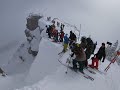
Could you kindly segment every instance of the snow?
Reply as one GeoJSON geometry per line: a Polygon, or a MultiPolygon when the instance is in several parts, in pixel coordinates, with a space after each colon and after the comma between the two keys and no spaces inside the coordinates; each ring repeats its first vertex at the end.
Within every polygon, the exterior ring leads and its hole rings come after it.
{"type": "MultiPolygon", "coordinates": [[[[62,42],[61,44],[53,42],[52,43],[50,39],[48,39],[46,34],[45,31],[46,30],[45,25],[46,24],[48,25],[49,21],[48,23],[45,19],[41,19],[39,23],[41,26],[41,27],[45,28],[40,35],[38,32],[31,32],[33,36],[33,34],[39,39],[37,43],[39,50],[38,54],[35,58],[28,54],[27,49],[29,45],[26,41],[22,43],[18,49],[16,47],[18,47],[18,44],[12,44],[17,46],[15,47],[11,46],[16,51],[15,55],[13,51],[13,55],[12,59],[5,62],[1,64],[4,68],[4,69],[8,74],[8,76],[6,77],[0,77],[0,86],[2,89],[3,90],[56,90],[54,89],[61,90],[81,90],[79,89],[86,90],[111,90],[119,90],[120,88],[119,86],[120,80],[118,75],[120,74],[119,68],[120,68],[116,63],[111,65],[111,66],[108,72],[106,73],[101,74],[95,71],[96,73],[95,75],[90,73],[87,71],[84,72],[86,73],[94,78],[94,81],[89,81],[91,80],[86,79],[79,74],[74,72],[69,69],[67,74],[65,73],[67,69],[67,68],[58,62],[59,57],[60,59],[64,64],[69,56],[70,52],[70,50],[69,50],[60,58],[61,57],[57,54],[62,51],[62,42]],[[25,61],[26,62],[22,62],[20,58],[18,58],[19,55],[24,57],[25,61]],[[39,35],[42,37],[42,39],[40,39],[39,35]],[[8,63],[8,65],[3,65],[8,63]],[[37,34],[39,34],[38,37],[37,34]],[[38,43],[39,41],[40,43],[40,44],[38,43]]],[[[107,60],[106,59],[104,63],[100,63],[99,70],[103,72],[104,72],[105,67],[109,64],[109,61],[107,60]]],[[[69,31],[71,27],[69,25],[65,27],[65,31],[69,34],[69,31]]],[[[91,62],[91,60],[89,60],[89,65],[91,62]]],[[[12,48],[10,48],[10,51],[12,51],[12,48]]],[[[1,54],[4,54],[5,50],[4,52],[1,54]]],[[[96,49],[95,53],[97,51],[96,49]]],[[[38,30],[40,29],[35,29],[38,30]]]]}
{"type": "MultiPolygon", "coordinates": [[[[5,7],[10,5],[11,7],[13,4],[13,2],[6,3],[4,2],[2,6],[2,9],[0,8],[2,11],[2,16],[0,17],[2,22],[0,23],[2,32],[0,36],[0,66],[8,75],[5,77],[0,76],[0,89],[3,90],[94,90],[120,90],[120,85],[119,87],[120,79],[119,77],[120,73],[120,67],[116,64],[118,63],[111,64],[111,66],[108,72],[106,73],[101,74],[96,71],[96,75],[89,73],[88,71],[84,71],[95,79],[92,81],[86,79],[80,75],[68,69],[68,72],[69,73],[65,74],[67,68],[58,62],[59,57],[58,53],[62,51],[62,44],[51,42],[52,40],[48,39],[46,34],[46,30],[45,26],[47,25],[51,25],[53,23],[46,21],[46,17],[42,18],[39,23],[40,27],[40,29],[44,29],[40,31],[39,32],[39,28],[38,28],[34,31],[29,32],[37,38],[37,39],[34,38],[30,45],[26,40],[24,33],[25,19],[27,11],[21,11],[21,9],[26,8],[29,12],[28,8],[32,6],[31,12],[36,10],[33,8],[38,7],[43,7],[44,11],[47,5],[48,9],[47,7],[47,14],[46,11],[43,13],[46,14],[53,16],[57,15],[55,16],[62,18],[63,20],[56,19],[61,22],[59,23],[63,23],[66,25],[64,29],[65,33],[69,33],[70,29],[71,30],[77,35],[79,35],[79,31],[76,31],[74,25],[64,22],[67,21],[73,24],[78,24],[82,23],[82,29],[81,36],[87,35],[87,36],[91,35],[92,39],[99,41],[99,42],[109,40],[114,41],[119,38],[118,37],[118,32],[119,21],[117,22],[114,21],[118,19],[119,13],[117,13],[116,14],[117,8],[115,12],[114,10],[106,12],[109,9],[103,8],[101,12],[100,9],[100,5],[98,5],[98,2],[92,2],[96,0],[92,0],[89,6],[85,1],[77,1],[78,3],[77,4],[74,0],[69,5],[67,0],[63,2],[64,3],[63,7],[61,7],[62,3],[60,3],[63,1],[58,1],[57,3],[52,0],[53,2],[48,3],[44,0],[45,1],[41,1],[46,5],[44,7],[43,5],[39,6],[40,5],[33,3],[29,2],[29,7],[22,3],[26,2],[24,1],[15,1],[14,7],[15,6],[19,5],[19,10],[13,7],[9,9],[5,8],[5,7]],[[28,47],[32,45],[32,50],[39,51],[37,56],[35,57],[28,53],[28,47]],[[74,5],[79,6],[81,11],[77,10],[72,7],[74,9],[69,8],[74,5]],[[67,12],[63,14],[66,4],[68,4],[67,12]],[[113,16],[112,18],[112,13],[108,18],[108,14],[113,12],[117,15],[113,16]],[[102,19],[100,13],[103,13],[107,15],[103,17],[102,19]],[[60,11],[56,13],[56,8],[52,8],[55,7],[59,7],[57,11],[59,10],[60,11]],[[105,36],[107,35],[105,34],[110,31],[111,31],[110,35],[105,36]],[[16,9],[20,13],[15,14],[16,9]],[[113,20],[115,24],[113,26],[113,23],[109,23],[107,22],[112,22],[113,20]],[[8,16],[10,12],[7,11],[11,11],[10,18],[8,16]],[[3,17],[3,16],[7,18],[5,22],[3,17]],[[116,30],[116,33],[111,32],[113,31],[110,30],[116,30]],[[92,4],[97,5],[92,7],[91,6],[92,4]],[[114,34],[115,34],[115,37],[110,37],[114,34]],[[21,60],[19,56],[23,56],[21,60]],[[21,2],[23,6],[22,8],[21,6],[21,2]],[[76,13],[77,16],[73,15],[76,13]],[[95,11],[93,14],[91,12],[95,11]],[[18,18],[22,16],[23,18],[18,18]],[[102,30],[106,32],[104,32],[100,31],[102,30]],[[37,5],[34,7],[34,4],[37,5]],[[71,11],[73,11],[72,15],[71,11]],[[9,35],[5,35],[9,33],[9,35]],[[114,18],[116,16],[115,20],[114,18]],[[93,9],[96,8],[98,9],[93,9]],[[97,12],[98,14],[95,13],[97,12]],[[17,16],[19,17],[14,17],[17,16]],[[22,23],[23,25],[20,24],[22,23]],[[103,36],[102,38],[100,37],[103,36]],[[25,60],[24,62],[22,61],[25,60]]],[[[99,70],[103,72],[105,68],[109,63],[110,62],[106,59],[104,63],[100,63],[99,70]]],[[[68,58],[70,53],[69,50],[63,56],[60,60],[64,62],[65,63],[67,58],[68,58]]],[[[115,3],[111,3],[112,6],[113,8],[115,3]]],[[[58,31],[61,28],[57,27],[58,31]]],[[[102,6],[104,2],[101,2],[102,6]]],[[[99,45],[98,44],[97,51],[99,47],[99,45]]],[[[91,60],[89,60],[89,63],[91,63],[91,60]]],[[[107,4],[104,4],[104,8],[105,6],[107,4]]],[[[108,0],[104,1],[107,2],[108,0]]],[[[118,1],[117,6],[119,3],[118,1]]],[[[76,26],[79,27],[79,25],[76,26]]]]}
{"type": "MultiPolygon", "coordinates": [[[[114,70],[110,71],[109,70],[109,75],[108,73],[104,75],[105,74],[101,74],[97,73],[96,75],[90,75],[96,79],[94,81],[90,81],[84,78],[78,74],[70,70],[69,70],[67,74],[65,74],[66,67],[65,67],[61,65],[56,72],[52,74],[45,77],[44,79],[37,83],[31,86],[28,86],[21,89],[16,89],[19,90],[57,90],[55,89],[60,90],[81,90],[79,89],[84,90],[102,90],[100,89],[105,90],[118,90],[120,89],[119,87],[120,79],[116,77],[120,72],[116,71],[120,67],[116,66],[118,65],[112,66],[111,67],[114,67],[115,71],[114,70]],[[113,71],[115,72],[112,72],[113,71]]],[[[110,68],[112,69],[114,68],[110,68]]]]}
{"type": "MultiPolygon", "coordinates": [[[[43,38],[39,46],[39,52],[37,56],[34,61],[34,62],[31,67],[29,73],[27,77],[26,82],[31,83],[39,82],[37,81],[44,79],[42,78],[48,75],[57,70],[57,66],[58,68],[60,65],[60,63],[56,60],[59,58],[57,54],[59,53],[60,49],[60,48],[57,48],[61,46],[62,45],[52,43],[52,42],[43,38]]],[[[62,47],[61,49],[62,50],[62,47]]]]}

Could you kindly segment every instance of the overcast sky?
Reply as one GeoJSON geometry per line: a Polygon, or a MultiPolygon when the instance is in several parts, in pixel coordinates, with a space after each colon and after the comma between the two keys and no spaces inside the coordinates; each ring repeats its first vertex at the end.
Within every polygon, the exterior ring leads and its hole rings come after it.
{"type": "Polygon", "coordinates": [[[81,32],[83,35],[87,35],[87,36],[91,35],[91,37],[99,42],[105,42],[107,41],[114,42],[120,38],[120,14],[120,0],[0,0],[0,42],[6,43],[16,39],[18,40],[24,37],[24,33],[26,22],[26,18],[29,13],[33,12],[38,13],[42,13],[47,16],[57,17],[69,23],[77,26],[79,30],[80,23],[82,25],[81,32]],[[5,39],[5,35],[7,35],[7,39],[5,39]]]}

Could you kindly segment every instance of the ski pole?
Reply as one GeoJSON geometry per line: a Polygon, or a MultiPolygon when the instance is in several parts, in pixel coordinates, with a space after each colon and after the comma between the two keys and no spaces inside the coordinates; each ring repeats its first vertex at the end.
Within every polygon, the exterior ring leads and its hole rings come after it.
{"type": "Polygon", "coordinates": [[[69,58],[68,56],[66,63],[68,63],[68,64],[67,67],[68,65],[66,72],[65,72],[67,75],[69,65],[70,65],[71,56],[69,54],[69,58]]]}
{"type": "Polygon", "coordinates": [[[106,67],[104,71],[106,71],[106,73],[109,69],[111,64],[115,62],[118,56],[118,54],[116,54],[114,58],[111,60],[110,64],[106,67]]]}
{"type": "MultiPolygon", "coordinates": [[[[67,69],[65,73],[67,74],[68,70],[68,66],[67,69]]],[[[68,65],[69,67],[69,62],[68,65]]]]}

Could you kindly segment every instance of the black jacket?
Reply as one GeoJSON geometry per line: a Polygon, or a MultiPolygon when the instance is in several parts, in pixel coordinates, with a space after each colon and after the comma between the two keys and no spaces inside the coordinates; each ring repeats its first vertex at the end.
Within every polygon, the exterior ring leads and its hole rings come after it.
{"type": "Polygon", "coordinates": [[[105,47],[103,47],[101,46],[98,51],[96,55],[100,61],[103,57],[103,61],[104,60],[106,56],[105,47]]]}

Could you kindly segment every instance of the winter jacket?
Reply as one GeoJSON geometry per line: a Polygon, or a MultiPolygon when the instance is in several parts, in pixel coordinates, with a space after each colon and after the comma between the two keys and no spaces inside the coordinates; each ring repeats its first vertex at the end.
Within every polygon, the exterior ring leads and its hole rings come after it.
{"type": "Polygon", "coordinates": [[[69,43],[69,39],[66,34],[64,37],[64,44],[68,44],[69,43]]]}
{"type": "Polygon", "coordinates": [[[74,33],[70,33],[70,35],[69,39],[73,41],[77,40],[76,39],[76,35],[74,33]]]}
{"type": "Polygon", "coordinates": [[[77,55],[76,53],[76,58],[74,58],[78,61],[85,61],[86,59],[86,55],[83,48],[82,47],[80,51],[78,51],[77,55]]]}
{"type": "Polygon", "coordinates": [[[75,60],[80,61],[85,61],[86,59],[86,55],[84,50],[80,45],[79,47],[77,46],[73,48],[75,49],[71,51],[75,54],[75,57],[76,55],[75,60]]]}
{"type": "Polygon", "coordinates": [[[103,57],[103,61],[104,60],[106,56],[105,47],[103,47],[101,46],[96,55],[100,61],[103,57]]]}
{"type": "Polygon", "coordinates": [[[60,38],[63,38],[64,36],[64,32],[61,32],[60,34],[60,38]]]}
{"type": "Polygon", "coordinates": [[[93,48],[94,48],[93,44],[88,44],[86,47],[86,52],[85,50],[86,56],[86,57],[88,60],[93,52],[93,48]]]}

